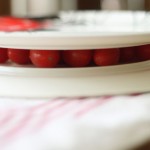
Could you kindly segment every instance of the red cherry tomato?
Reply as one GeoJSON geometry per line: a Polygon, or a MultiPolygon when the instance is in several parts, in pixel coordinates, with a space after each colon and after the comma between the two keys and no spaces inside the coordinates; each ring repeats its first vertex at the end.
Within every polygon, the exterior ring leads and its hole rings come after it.
{"type": "Polygon", "coordinates": [[[143,45],[145,46],[141,46],[137,47],[136,52],[137,58],[139,61],[143,61],[150,60],[150,45],[143,45]]]}
{"type": "Polygon", "coordinates": [[[136,55],[135,51],[135,47],[129,47],[125,48],[121,48],[120,51],[120,60],[122,63],[126,63],[135,61],[136,55]]]}
{"type": "Polygon", "coordinates": [[[39,29],[41,27],[41,23],[31,20],[27,19],[16,18],[12,17],[0,17],[0,31],[17,31],[24,30],[39,29]]]}
{"type": "Polygon", "coordinates": [[[17,64],[22,64],[20,65],[27,64],[31,63],[29,56],[29,50],[15,49],[8,49],[8,56],[11,61],[16,63],[17,64]]]}
{"type": "Polygon", "coordinates": [[[62,56],[63,54],[63,59],[66,64],[72,67],[84,67],[86,66],[91,62],[92,58],[92,51],[90,50],[65,50],[67,51],[63,51],[62,56]]]}
{"type": "Polygon", "coordinates": [[[120,55],[120,50],[118,49],[102,49],[98,50],[95,50],[94,55],[94,61],[96,65],[100,66],[104,66],[115,65],[119,63],[120,55]]]}
{"type": "Polygon", "coordinates": [[[8,60],[7,49],[5,48],[0,48],[0,63],[4,63],[8,60]]]}
{"type": "Polygon", "coordinates": [[[30,58],[32,62],[36,67],[45,68],[52,68],[57,66],[60,60],[60,52],[56,50],[31,50],[30,53],[30,58]]]}

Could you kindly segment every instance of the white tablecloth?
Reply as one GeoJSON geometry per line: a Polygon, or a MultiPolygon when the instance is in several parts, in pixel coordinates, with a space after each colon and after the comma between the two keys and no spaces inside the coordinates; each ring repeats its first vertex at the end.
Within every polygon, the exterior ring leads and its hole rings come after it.
{"type": "Polygon", "coordinates": [[[148,93],[146,94],[138,94],[127,96],[110,96],[86,98],[62,98],[50,99],[30,99],[8,98],[0,98],[0,150],[78,150],[126,150],[135,146],[143,143],[150,140],[150,94],[148,93]]]}

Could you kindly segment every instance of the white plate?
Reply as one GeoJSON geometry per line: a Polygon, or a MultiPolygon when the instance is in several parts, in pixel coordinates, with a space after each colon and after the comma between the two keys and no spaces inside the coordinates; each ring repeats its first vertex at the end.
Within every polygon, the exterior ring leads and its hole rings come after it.
{"type": "Polygon", "coordinates": [[[142,45],[149,44],[150,42],[150,33],[134,33],[136,34],[130,33],[125,33],[119,34],[115,33],[111,35],[103,35],[100,33],[87,33],[77,34],[68,32],[64,33],[57,32],[55,31],[44,32],[40,31],[42,32],[24,33],[19,32],[17,33],[0,33],[0,46],[2,47],[11,48],[30,49],[51,50],[62,50],[83,49],[93,49],[106,48],[125,47],[142,45]]]}
{"type": "Polygon", "coordinates": [[[122,94],[128,94],[133,93],[146,92],[150,91],[150,79],[149,81],[150,73],[150,61],[145,61],[147,62],[136,63],[128,65],[122,65],[106,67],[79,68],[66,68],[46,69],[19,67],[0,66],[0,96],[19,97],[45,97],[43,98],[50,97],[87,96],[97,96],[101,95],[122,94]]]}
{"type": "Polygon", "coordinates": [[[14,32],[10,33],[0,32],[0,47],[7,47],[27,49],[57,49],[61,50],[68,49],[66,50],[77,49],[93,49],[104,48],[123,47],[134,46],[146,44],[150,43],[150,17],[149,13],[141,12],[135,12],[137,13],[129,12],[103,12],[91,13],[93,12],[87,13],[88,12],[83,13],[79,12],[80,13],[71,13],[71,16],[69,13],[63,14],[61,18],[61,21],[49,29],[54,29],[56,30],[44,31],[22,32],[14,32]],[[63,18],[69,18],[67,21],[63,18]],[[72,21],[71,18],[76,18],[72,21]],[[91,18],[91,14],[93,14],[92,16],[91,18]],[[73,23],[69,22],[73,21],[73,23]]]}

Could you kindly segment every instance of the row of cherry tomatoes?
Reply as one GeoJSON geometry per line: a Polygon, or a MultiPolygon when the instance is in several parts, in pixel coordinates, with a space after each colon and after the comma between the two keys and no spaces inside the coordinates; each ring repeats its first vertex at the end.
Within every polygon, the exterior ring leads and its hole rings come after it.
{"type": "Polygon", "coordinates": [[[66,66],[75,67],[84,67],[93,64],[97,66],[105,66],[116,65],[120,63],[126,63],[150,60],[150,45],[145,45],[143,46],[134,47],[122,48],[105,49],[89,50],[66,50],[62,51],[54,50],[30,50],[10,49],[0,48],[0,63],[4,63],[10,60],[10,61],[20,65],[31,64],[35,65],[36,67],[45,68],[52,68],[57,66],[60,64],[65,64],[66,66]]]}

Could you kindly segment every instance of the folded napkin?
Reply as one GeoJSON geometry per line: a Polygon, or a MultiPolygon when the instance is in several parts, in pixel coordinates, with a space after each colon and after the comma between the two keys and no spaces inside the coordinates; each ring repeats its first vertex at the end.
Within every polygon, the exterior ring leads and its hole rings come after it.
{"type": "Polygon", "coordinates": [[[97,97],[83,98],[85,97],[77,98],[67,98],[45,99],[34,99],[4,98],[0,98],[0,150],[78,150],[126,150],[134,147],[138,145],[142,144],[150,139],[150,94],[148,93],[146,94],[138,94],[126,96],[109,96],[97,97]]]}

